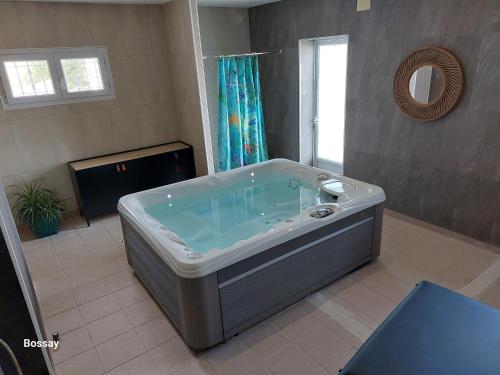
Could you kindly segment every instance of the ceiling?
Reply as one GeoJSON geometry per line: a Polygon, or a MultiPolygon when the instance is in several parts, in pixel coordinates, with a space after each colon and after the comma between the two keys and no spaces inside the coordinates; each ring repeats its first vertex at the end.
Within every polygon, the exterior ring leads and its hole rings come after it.
{"type": "MultiPolygon", "coordinates": [[[[204,6],[236,7],[251,7],[268,3],[279,1],[280,0],[198,0],[199,5],[204,6]]],[[[161,4],[172,0],[13,0],[16,1],[46,1],[65,2],[88,3],[105,3],[128,4],[161,4]]]]}

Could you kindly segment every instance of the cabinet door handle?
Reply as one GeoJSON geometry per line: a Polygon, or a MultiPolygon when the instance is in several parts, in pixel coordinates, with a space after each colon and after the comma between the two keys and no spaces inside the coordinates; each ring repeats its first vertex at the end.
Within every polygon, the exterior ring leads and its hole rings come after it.
{"type": "Polygon", "coordinates": [[[122,164],[122,170],[123,172],[127,171],[127,169],[125,165],[126,164],[122,164]]]}
{"type": "Polygon", "coordinates": [[[120,166],[121,165],[117,164],[116,167],[117,172],[120,173],[121,171],[120,166]]]}
{"type": "Polygon", "coordinates": [[[179,158],[178,154],[176,153],[174,153],[175,159],[178,160],[179,158]]]}

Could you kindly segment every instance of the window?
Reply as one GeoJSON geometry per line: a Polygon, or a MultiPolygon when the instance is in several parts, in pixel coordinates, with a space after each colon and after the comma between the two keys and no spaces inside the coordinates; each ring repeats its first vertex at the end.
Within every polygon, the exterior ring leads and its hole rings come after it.
{"type": "Polygon", "coordinates": [[[90,48],[29,49],[23,50],[0,50],[0,76],[3,90],[2,102],[5,109],[14,109],[84,101],[114,99],[114,90],[106,48],[102,47],[90,48]]]}
{"type": "Polygon", "coordinates": [[[68,59],[61,59],[62,70],[68,93],[73,93],[89,91],[98,91],[103,90],[103,82],[100,70],[101,70],[98,58],[72,58],[68,59]]]}
{"type": "Polygon", "coordinates": [[[22,60],[20,61],[7,61],[4,63],[11,88],[13,97],[17,98],[34,96],[51,95],[55,94],[49,67],[47,60],[22,60]]]}
{"type": "Polygon", "coordinates": [[[343,174],[344,141],[346,92],[348,37],[345,35],[326,39],[317,40],[315,56],[316,62],[316,106],[315,129],[315,165],[322,168],[341,174],[343,174]]]}

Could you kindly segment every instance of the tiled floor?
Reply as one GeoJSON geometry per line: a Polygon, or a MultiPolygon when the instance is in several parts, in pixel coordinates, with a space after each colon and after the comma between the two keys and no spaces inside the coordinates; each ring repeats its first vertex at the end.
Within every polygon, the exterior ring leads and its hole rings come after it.
{"type": "Polygon", "coordinates": [[[63,231],[52,238],[25,242],[24,245],[48,334],[57,330],[61,335],[60,349],[53,354],[58,375],[119,375],[276,374],[336,374],[360,345],[419,280],[426,279],[465,293],[500,308],[500,256],[469,241],[465,241],[393,215],[385,214],[381,255],[378,260],[345,277],[290,308],[224,344],[204,352],[193,352],[188,349],[154,302],[135,277],[127,265],[119,219],[111,217],[92,223],[91,227],[63,231]]]}

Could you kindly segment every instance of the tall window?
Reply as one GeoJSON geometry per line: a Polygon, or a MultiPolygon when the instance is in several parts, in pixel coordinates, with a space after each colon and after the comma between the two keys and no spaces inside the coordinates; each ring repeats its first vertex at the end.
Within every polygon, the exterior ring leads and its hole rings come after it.
{"type": "Polygon", "coordinates": [[[0,78],[2,89],[2,102],[5,109],[14,109],[72,102],[110,99],[114,98],[114,90],[106,48],[102,47],[87,48],[30,49],[16,50],[0,50],[0,78]]]}
{"type": "Polygon", "coordinates": [[[315,166],[341,174],[343,173],[344,151],[344,138],[346,91],[347,64],[348,52],[348,35],[317,40],[315,44],[316,74],[315,73],[316,88],[315,146],[315,166]]]}

